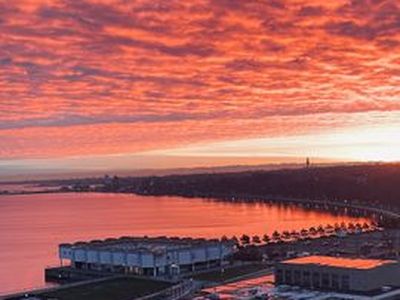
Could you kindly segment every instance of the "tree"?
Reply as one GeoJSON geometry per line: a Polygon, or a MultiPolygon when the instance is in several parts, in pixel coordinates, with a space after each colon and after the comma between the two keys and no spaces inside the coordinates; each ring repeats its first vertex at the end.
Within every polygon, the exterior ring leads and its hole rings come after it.
{"type": "Polygon", "coordinates": [[[250,237],[248,235],[244,234],[240,237],[240,242],[241,240],[242,245],[246,245],[250,244],[250,237]]]}
{"type": "Polygon", "coordinates": [[[279,232],[275,230],[272,235],[273,240],[279,240],[281,236],[279,232]]]}
{"type": "Polygon", "coordinates": [[[225,242],[229,241],[228,237],[225,235],[224,234],[221,238],[221,242],[225,242]]]}
{"type": "Polygon", "coordinates": [[[270,237],[266,234],[264,234],[262,239],[264,243],[265,242],[267,245],[270,241],[270,237]]]}
{"type": "Polygon", "coordinates": [[[258,235],[256,235],[252,237],[252,242],[255,244],[260,244],[261,243],[261,239],[260,238],[258,235]]]}
{"type": "Polygon", "coordinates": [[[301,236],[305,237],[308,236],[308,230],[304,229],[303,228],[300,232],[301,236]]]}
{"type": "Polygon", "coordinates": [[[332,230],[334,228],[331,224],[327,224],[325,227],[326,230],[332,230]]]}
{"type": "Polygon", "coordinates": [[[231,240],[235,245],[239,245],[239,239],[235,236],[234,235],[231,239],[231,240]]]}
{"type": "Polygon", "coordinates": [[[312,235],[316,235],[317,233],[317,231],[315,227],[310,227],[309,229],[309,233],[312,235]]]}
{"type": "Polygon", "coordinates": [[[370,225],[368,223],[364,222],[362,226],[362,229],[365,230],[369,230],[370,229],[370,225]]]}
{"type": "Polygon", "coordinates": [[[353,224],[355,223],[349,222],[347,228],[350,230],[355,230],[356,228],[357,227],[353,224]]]}

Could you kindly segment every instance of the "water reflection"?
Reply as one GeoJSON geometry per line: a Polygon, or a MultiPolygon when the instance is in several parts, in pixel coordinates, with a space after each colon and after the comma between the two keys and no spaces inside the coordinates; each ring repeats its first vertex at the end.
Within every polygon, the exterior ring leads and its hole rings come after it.
{"type": "Polygon", "coordinates": [[[176,197],[148,197],[120,194],[35,194],[37,195],[0,196],[0,265],[0,294],[25,288],[43,286],[43,270],[45,266],[57,264],[57,247],[59,243],[115,237],[126,235],[142,235],[157,236],[161,235],[202,237],[211,238],[247,234],[251,236],[256,235],[271,234],[276,230],[298,230],[314,226],[346,222],[364,222],[364,219],[340,215],[332,215],[327,212],[310,210],[299,207],[266,203],[225,202],[202,199],[187,199],[176,197]]]}

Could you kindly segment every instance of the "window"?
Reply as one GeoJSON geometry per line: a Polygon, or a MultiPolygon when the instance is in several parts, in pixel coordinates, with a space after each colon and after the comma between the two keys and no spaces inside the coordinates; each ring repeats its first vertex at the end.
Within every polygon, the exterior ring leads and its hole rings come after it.
{"type": "Polygon", "coordinates": [[[322,288],[326,288],[324,289],[330,288],[330,277],[329,273],[324,273],[322,274],[322,278],[321,282],[322,288]]]}
{"type": "Polygon", "coordinates": [[[276,273],[275,274],[275,280],[277,284],[282,284],[283,282],[283,271],[281,269],[277,269],[276,273]]]}
{"type": "Polygon", "coordinates": [[[344,290],[349,290],[350,288],[350,279],[348,275],[343,275],[341,278],[341,289],[344,290]]]}
{"type": "Polygon", "coordinates": [[[292,281],[292,274],[291,270],[286,270],[285,273],[285,283],[290,285],[290,284],[294,283],[292,281]]]}
{"type": "Polygon", "coordinates": [[[332,274],[331,281],[332,279],[331,286],[332,288],[336,290],[340,289],[339,288],[339,276],[336,274],[332,274]]]}
{"type": "Polygon", "coordinates": [[[311,282],[310,273],[309,271],[304,271],[303,274],[303,286],[307,287],[311,286],[311,282]]]}
{"type": "Polygon", "coordinates": [[[294,273],[294,284],[297,285],[301,285],[301,271],[297,270],[295,270],[294,273]]]}
{"type": "Polygon", "coordinates": [[[312,284],[313,288],[320,288],[320,273],[318,272],[313,272],[312,277],[312,284]]]}

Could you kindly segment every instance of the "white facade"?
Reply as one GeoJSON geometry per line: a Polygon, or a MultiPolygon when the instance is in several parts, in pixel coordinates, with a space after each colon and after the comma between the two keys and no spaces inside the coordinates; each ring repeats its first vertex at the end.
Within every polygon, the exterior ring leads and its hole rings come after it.
{"type": "Polygon", "coordinates": [[[153,275],[164,274],[172,266],[194,270],[200,265],[207,266],[213,263],[221,264],[224,259],[234,251],[233,243],[227,242],[211,241],[200,239],[188,239],[146,238],[123,238],[115,240],[99,241],[86,243],[66,244],[59,245],[59,256],[61,260],[69,260],[73,266],[84,266],[85,268],[100,269],[105,266],[108,268],[122,268],[126,270],[138,269],[142,270],[151,269],[153,275]]]}

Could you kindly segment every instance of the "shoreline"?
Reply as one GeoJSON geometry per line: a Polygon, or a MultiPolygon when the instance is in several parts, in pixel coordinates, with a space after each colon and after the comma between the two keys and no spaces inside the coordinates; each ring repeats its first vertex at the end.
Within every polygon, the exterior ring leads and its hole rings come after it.
{"type": "Polygon", "coordinates": [[[367,217],[377,220],[386,217],[400,221],[400,212],[393,211],[385,208],[365,205],[366,204],[354,204],[350,202],[345,203],[336,201],[308,199],[295,198],[272,195],[230,195],[210,194],[204,195],[198,194],[194,195],[180,194],[151,194],[130,192],[106,191],[97,190],[89,191],[76,191],[70,190],[68,191],[59,189],[57,190],[25,191],[21,191],[4,193],[0,192],[0,196],[36,195],[39,194],[107,194],[123,194],[143,196],[166,197],[179,197],[189,199],[195,198],[217,200],[227,202],[262,203],[274,203],[297,206],[301,205],[306,208],[322,211],[329,211],[333,213],[338,211],[341,209],[345,211],[345,214],[367,217]]]}
{"type": "MultiPolygon", "coordinates": [[[[303,200],[292,203],[293,199],[287,199],[277,198],[271,200],[271,198],[264,196],[265,197],[248,196],[244,198],[242,197],[234,197],[234,199],[225,197],[221,197],[221,195],[218,197],[213,198],[209,197],[199,197],[197,198],[208,199],[211,201],[232,201],[238,202],[243,201],[251,203],[256,202],[271,202],[282,203],[285,205],[294,205],[298,206],[299,204],[303,204],[306,202],[303,200]]],[[[73,193],[78,194],[78,199],[80,194],[82,195],[87,194],[89,198],[91,194],[105,194],[103,195],[112,194],[117,195],[124,194],[129,197],[130,196],[138,195],[143,196],[153,196],[151,195],[143,195],[131,193],[115,193],[94,191],[90,192],[83,192],[69,191],[71,192],[59,191],[54,192],[52,191],[35,191],[33,192],[15,193],[10,197],[15,196],[22,195],[27,198],[31,195],[44,194],[52,194],[57,195],[63,193],[67,195],[73,193]]],[[[46,197],[42,196],[49,200],[53,199],[51,195],[46,197]]],[[[193,197],[185,197],[189,202],[191,198],[195,198],[193,197]]],[[[176,197],[173,195],[165,195],[167,197],[176,197]]],[[[156,196],[164,196],[164,195],[153,195],[156,196]]],[[[39,199],[43,197],[38,196],[38,200],[39,199]]],[[[320,209],[324,208],[321,205],[320,209]]],[[[179,195],[178,197],[184,197],[180,195],[179,195]]],[[[248,233],[247,231],[243,233],[248,233]]],[[[168,201],[168,199],[165,200],[168,201]]]]}

